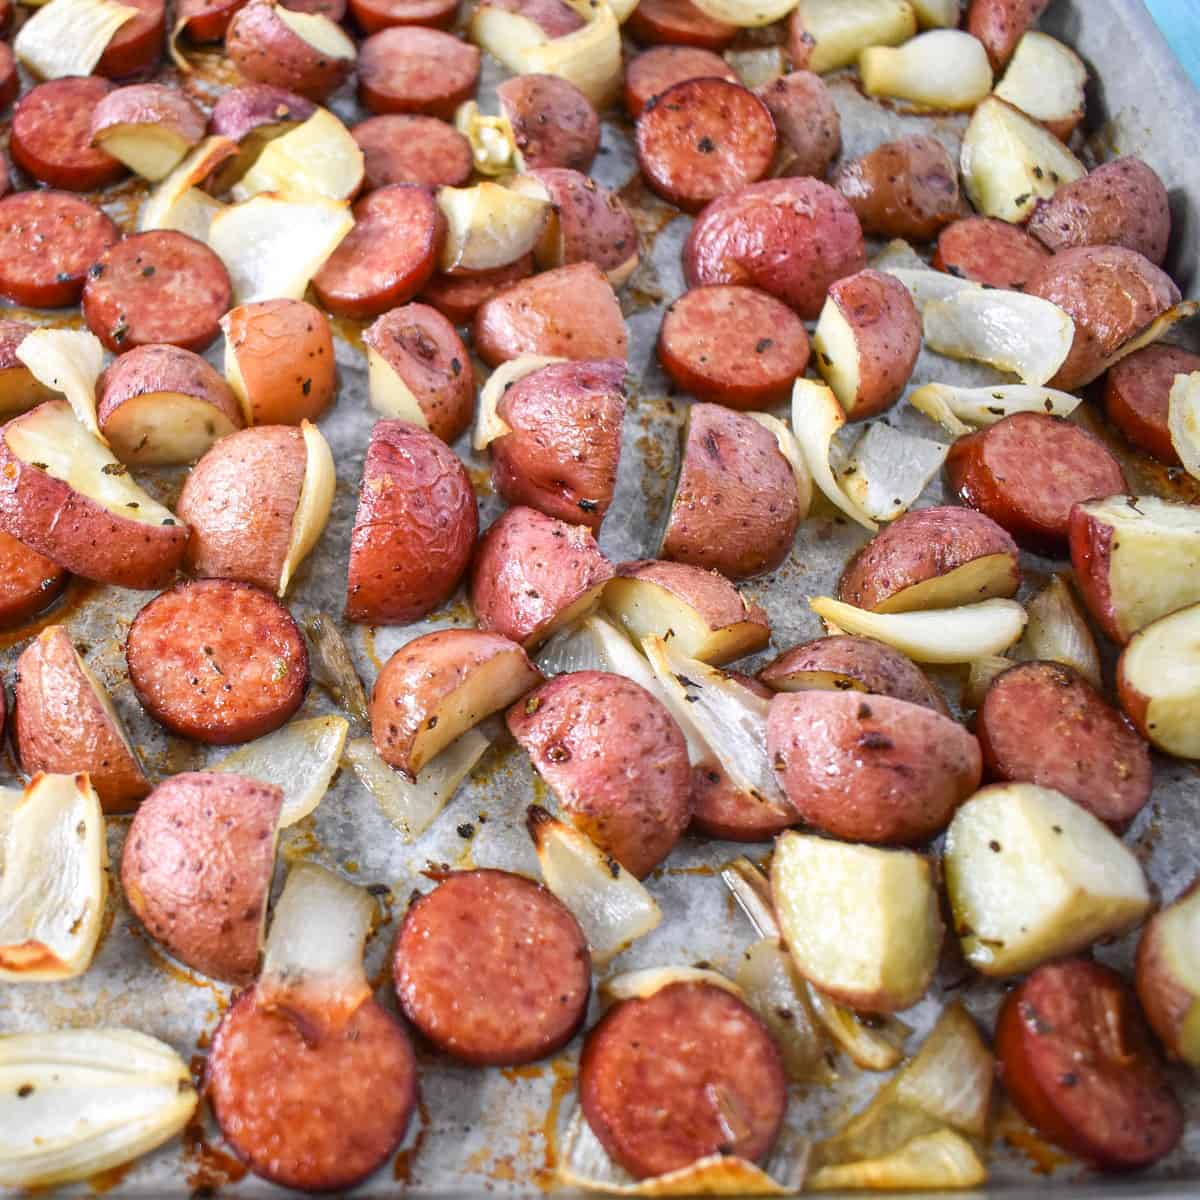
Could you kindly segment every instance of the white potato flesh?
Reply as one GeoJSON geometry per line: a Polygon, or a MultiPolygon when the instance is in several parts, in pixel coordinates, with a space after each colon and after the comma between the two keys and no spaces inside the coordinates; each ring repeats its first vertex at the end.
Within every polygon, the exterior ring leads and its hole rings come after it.
{"type": "Polygon", "coordinates": [[[1096,817],[1058,792],[1022,782],[985,787],[957,811],[948,829],[944,857],[946,883],[957,932],[967,961],[985,975],[1004,976],[1027,972],[1043,962],[1077,952],[1101,938],[1123,932],[1142,920],[1152,905],[1143,871],[1135,855],[1096,817]]]}
{"type": "Polygon", "coordinates": [[[1177,1036],[1177,1053],[1184,1062],[1194,1068],[1200,1067],[1200,892],[1193,892],[1163,909],[1157,916],[1153,926],[1157,944],[1158,969],[1167,974],[1167,980],[1193,999],[1183,1014],[1177,1036]]]}
{"type": "Polygon", "coordinates": [[[919,107],[943,110],[971,110],[991,91],[993,78],[991,66],[983,44],[968,33],[953,29],[937,29],[917,36],[898,47],[876,46],[863,50],[859,57],[859,71],[866,94],[904,100],[919,107]]]}
{"type": "Polygon", "coordinates": [[[306,466],[299,499],[293,519],[288,548],[281,572],[277,594],[282,598],[300,565],[315,546],[325,528],[332,508],[336,485],[336,476],[333,456],[328,443],[316,425],[308,420],[302,420],[301,430],[306,452],[306,466]]]}
{"type": "Polygon", "coordinates": [[[348,200],[358,192],[364,178],[364,160],[363,153],[345,125],[329,110],[319,107],[306,121],[268,142],[254,163],[232,188],[234,201],[246,200],[264,191],[289,199],[319,196],[334,200],[348,200]]]}
{"type": "Polygon", "coordinates": [[[336,23],[322,14],[294,11],[279,5],[273,10],[283,24],[304,41],[325,56],[340,59],[355,59],[357,55],[353,41],[336,23]]]}
{"type": "Polygon", "coordinates": [[[571,5],[588,23],[571,34],[528,47],[524,52],[521,73],[554,75],[566,79],[582,92],[597,111],[604,111],[620,94],[623,70],[619,23],[613,10],[605,0],[575,0],[571,5]]]}
{"type": "Polygon", "coordinates": [[[446,220],[447,228],[441,251],[440,266],[443,271],[483,271],[508,266],[531,252],[541,236],[551,209],[548,202],[502,186],[489,180],[466,188],[441,187],[437,194],[438,206],[446,220]]]}
{"type": "Polygon", "coordinates": [[[881,421],[873,423],[860,437],[839,477],[843,490],[863,511],[879,522],[894,521],[910,508],[941,469],[949,449],[946,445],[898,430],[881,421]]]}
{"type": "Polygon", "coordinates": [[[177,230],[206,241],[213,214],[225,206],[197,188],[220,164],[236,153],[237,145],[232,139],[221,136],[210,136],[196,146],[157,186],[144,201],[139,212],[138,232],[160,229],[177,230]],[[195,231],[203,225],[203,237],[195,231]]]}
{"type": "Polygon", "coordinates": [[[34,330],[23,338],[15,354],[29,369],[34,378],[51,391],[65,395],[78,422],[92,435],[102,441],[107,440],[101,432],[97,422],[96,384],[104,368],[105,350],[97,337],[89,331],[44,328],[34,330]]]}
{"type": "Polygon", "coordinates": [[[122,162],[132,171],[151,182],[158,182],[167,176],[186,156],[193,143],[176,130],[164,125],[138,124],[111,125],[96,134],[95,143],[108,154],[122,162]]]}
{"type": "Polygon", "coordinates": [[[1195,478],[1200,478],[1200,372],[1176,375],[1169,394],[1168,425],[1171,441],[1186,471],[1195,478]]]}
{"type": "Polygon", "coordinates": [[[51,0],[31,16],[17,33],[12,46],[16,58],[36,76],[44,80],[90,75],[117,30],[137,15],[138,9],[108,0],[51,0]]]}
{"type": "Polygon", "coordinates": [[[1020,40],[1002,79],[995,89],[995,94],[1034,119],[1048,124],[1071,123],[1081,118],[1084,112],[1087,69],[1080,57],[1065,44],[1040,31],[1028,31],[1020,40]]]}
{"type": "Polygon", "coordinates": [[[1193,605],[1154,621],[1135,635],[1124,650],[1120,662],[1122,694],[1133,693],[1146,705],[1141,723],[1154,747],[1174,756],[1191,759],[1200,758],[1200,605],[1193,605]]]}
{"type": "Polygon", "coordinates": [[[238,428],[223,411],[205,399],[176,392],[153,392],[130,398],[113,411],[106,421],[105,434],[114,451],[123,462],[141,467],[192,463],[217,440],[238,428]]]}
{"type": "Polygon", "coordinates": [[[826,73],[855,63],[861,51],[873,46],[896,46],[913,37],[917,31],[916,13],[909,0],[799,0],[796,9],[805,30],[815,42],[806,67],[817,73],[826,73]]]}
{"type": "Polygon", "coordinates": [[[921,28],[956,28],[961,17],[960,0],[910,0],[921,28]]]}

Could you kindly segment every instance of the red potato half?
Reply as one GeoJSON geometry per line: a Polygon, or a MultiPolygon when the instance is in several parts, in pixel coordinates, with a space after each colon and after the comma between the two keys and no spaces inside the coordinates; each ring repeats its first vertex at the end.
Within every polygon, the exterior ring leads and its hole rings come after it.
{"type": "Polygon", "coordinates": [[[493,713],[512,704],[543,680],[520,645],[498,635],[471,629],[455,629],[426,634],[404,645],[391,656],[376,680],[371,701],[372,737],[382,759],[411,779],[455,739],[493,713]]]}
{"type": "Polygon", "coordinates": [[[242,411],[234,394],[223,378],[199,354],[171,345],[145,345],[135,349],[115,360],[102,374],[97,384],[97,419],[100,430],[118,456],[127,464],[153,466],[193,462],[216,441],[242,427],[242,411]]]}
{"type": "Polygon", "coordinates": [[[263,83],[247,83],[224,92],[218,99],[209,118],[209,131],[212,135],[226,137],[237,143],[237,153],[217,169],[212,184],[214,191],[219,194],[229,189],[245,175],[269,142],[296,128],[316,112],[316,105],[310,100],[286,89],[263,83]]]}
{"type": "Polygon", "coordinates": [[[83,663],[63,625],[51,625],[25,649],[18,660],[14,688],[14,741],[23,771],[32,777],[40,772],[63,774],[87,773],[106,813],[131,812],[150,791],[150,784],[104,686],[83,663]]]}
{"type": "Polygon", "coordinates": [[[208,976],[240,985],[254,979],[263,940],[271,881],[274,869],[278,819],[283,801],[282,789],[231,773],[183,773],[161,783],[140,806],[127,834],[121,864],[121,884],[131,908],[151,936],[179,961],[208,976]]]}
{"type": "Polygon", "coordinates": [[[478,515],[475,496],[465,469],[453,452],[429,431],[400,420],[382,420],[373,427],[364,465],[349,553],[346,616],[349,621],[377,624],[407,624],[431,611],[451,596],[468,567],[478,529],[478,515]]]}
{"type": "Polygon", "coordinates": [[[187,527],[147,494],[130,477],[127,469],[77,421],[66,400],[49,401],[7,423],[0,438],[0,528],[75,573],[100,582],[141,589],[166,587],[182,560],[187,542],[187,527]]]}
{"type": "Polygon", "coordinates": [[[473,564],[470,595],[479,628],[501,634],[531,651],[560,629],[584,616],[598,605],[603,587],[614,574],[612,564],[605,558],[588,528],[554,519],[526,506],[509,509],[487,530],[478,547],[473,564]]]}
{"type": "Polygon", "coordinates": [[[920,354],[922,336],[921,319],[907,287],[894,277],[872,270],[865,270],[832,283],[813,338],[814,362],[851,420],[865,419],[884,411],[902,395],[920,354]]]}
{"type": "Polygon", "coordinates": [[[1200,759],[1200,723],[1196,719],[1200,706],[1200,605],[1194,604],[1155,620],[1132,636],[1118,660],[1117,691],[1121,706],[1140,733],[1158,750],[1181,758],[1200,759]]]}
{"type": "Polygon", "coordinates": [[[622,564],[604,589],[603,606],[639,645],[646,636],[668,639],[685,656],[720,666],[765,648],[771,634],[766,612],[757,604],[749,603],[721,573],[681,563],[647,560],[622,564]]]}
{"type": "Polygon", "coordinates": [[[103,97],[92,113],[91,141],[141,176],[151,181],[163,179],[206,134],[205,114],[182,92],[162,84],[147,83],[118,88],[103,97]]]}
{"type": "Polygon", "coordinates": [[[1155,914],[1144,927],[1138,945],[1135,981],[1137,993],[1148,1020],[1172,1059],[1180,1060],[1192,1067],[1200,1067],[1200,891],[1195,880],[1181,897],[1155,914]]]}
{"type": "Polygon", "coordinates": [[[0,320],[0,418],[4,419],[27,411],[42,402],[58,395],[35,378],[28,366],[17,355],[17,350],[26,337],[35,327],[19,321],[0,320]]]}
{"type": "Polygon", "coordinates": [[[1088,71],[1082,59],[1065,44],[1042,32],[1030,31],[1023,35],[1003,77],[994,88],[995,95],[1042,123],[1056,137],[1066,143],[1085,115],[1088,71]]]}
{"type": "Polygon", "coordinates": [[[1050,0],[969,0],[965,26],[967,31],[982,42],[994,68],[999,69],[1006,65],[1026,31],[1048,6],[1050,0]]]}
{"type": "Polygon", "coordinates": [[[512,129],[513,140],[525,170],[560,167],[587,173],[599,148],[600,129],[598,116],[587,97],[568,80],[554,75],[529,74],[506,79],[496,87],[496,95],[500,110],[512,129]]]}
{"type": "Polygon", "coordinates": [[[788,557],[801,516],[795,476],[774,435],[751,417],[716,405],[696,404],[689,409],[679,478],[660,552],[663,558],[716,570],[735,580],[774,570],[788,557]]]}
{"type": "Polygon", "coordinates": [[[757,93],[772,113],[779,139],[774,175],[823,178],[830,165],[841,154],[842,142],[839,115],[831,93],[820,76],[805,70],[796,70],[760,87],[757,93]]]}
{"type": "Polygon", "coordinates": [[[839,581],[838,597],[847,603],[877,612],[903,612],[955,607],[996,597],[1014,597],[1021,583],[1018,549],[1011,535],[991,518],[969,509],[945,506],[911,511],[884,528],[849,561],[839,581]]]}
{"type": "Polygon", "coordinates": [[[772,701],[768,723],[768,752],[786,795],[803,819],[824,832],[845,840],[910,844],[925,841],[946,827],[958,806],[978,788],[983,770],[979,745],[973,736],[947,716],[915,704],[885,696],[864,697],[851,692],[811,691],[777,694],[772,701]]]}

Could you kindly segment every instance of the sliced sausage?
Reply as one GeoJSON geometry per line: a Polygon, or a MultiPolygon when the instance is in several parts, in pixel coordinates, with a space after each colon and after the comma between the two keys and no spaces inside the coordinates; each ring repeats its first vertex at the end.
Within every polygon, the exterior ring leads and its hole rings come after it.
{"type": "Polygon", "coordinates": [[[70,576],[55,563],[34,551],[6,533],[0,533],[0,626],[9,627],[21,624],[51,604],[62,592],[70,576]]]}
{"type": "Polygon", "coordinates": [[[840,119],[831,94],[821,77],[812,72],[800,70],[784,75],[759,89],[757,93],[766,105],[774,120],[778,137],[777,158],[773,174],[783,176],[809,176],[823,178],[828,168],[841,152],[842,145],[840,119]]]}
{"type": "Polygon", "coordinates": [[[323,306],[336,315],[368,319],[412,298],[433,275],[443,228],[436,203],[427,187],[397,184],[377,189],[353,206],[355,225],[312,279],[312,285],[323,306]]]}
{"type": "Polygon", "coordinates": [[[1110,496],[1128,490],[1119,464],[1098,438],[1069,421],[1038,413],[1017,413],[959,440],[952,447],[945,463],[948,482],[962,502],[992,518],[1025,547],[1059,555],[1066,547],[1070,511],[1074,504],[1090,499],[1110,496]]]}
{"type": "Polygon", "coordinates": [[[734,84],[739,82],[737,75],[720,56],[708,50],[689,46],[659,46],[638,54],[627,64],[623,86],[625,107],[631,117],[638,118],[651,101],[678,83],[697,78],[719,78],[734,84]]]}
{"type": "Polygon", "coordinates": [[[666,44],[699,47],[716,51],[724,50],[732,41],[737,31],[736,27],[709,16],[689,0],[640,0],[626,22],[626,28],[634,38],[645,44],[666,44]]]}
{"type": "Polygon", "coordinates": [[[693,830],[711,838],[750,843],[771,841],[778,833],[798,823],[798,814],[789,806],[773,803],[757,795],[738,788],[718,764],[699,764],[692,767],[691,796],[693,830]]]}
{"type": "Polygon", "coordinates": [[[741,409],[766,409],[787,400],[795,379],[804,374],[809,358],[809,342],[803,322],[784,303],[754,288],[734,286],[711,286],[692,289],[669,306],[662,321],[657,348],[659,362],[678,387],[699,399],[741,409]]]}
{"type": "Polygon", "coordinates": [[[15,57],[10,45],[5,42],[0,44],[0,109],[5,109],[15,101],[19,93],[20,87],[20,80],[15,57]]]}
{"type": "Polygon", "coordinates": [[[88,270],[119,239],[120,233],[110,218],[94,205],[67,192],[48,190],[15,193],[0,200],[0,294],[19,304],[39,308],[55,308],[78,304],[88,270]]]}
{"type": "Polygon", "coordinates": [[[361,29],[369,35],[389,27],[413,25],[442,28],[452,25],[458,9],[458,0],[350,0],[350,10],[361,29]]]}
{"type": "Polygon", "coordinates": [[[480,50],[443,31],[413,26],[387,28],[367,38],[360,48],[358,62],[358,88],[361,102],[375,113],[423,113],[450,119],[459,104],[474,95],[480,71],[480,50]]]}
{"type": "Polygon", "coordinates": [[[1169,465],[1176,466],[1181,463],[1168,427],[1169,396],[1176,375],[1200,371],[1200,356],[1179,347],[1159,343],[1148,346],[1124,358],[1107,372],[1104,397],[1107,417],[1135,447],[1169,465]]]}
{"type": "Polygon", "coordinates": [[[989,686],[975,721],[986,772],[994,779],[1033,783],[1062,793],[1102,820],[1121,830],[1149,800],[1153,781],[1149,748],[1123,715],[1073,670],[1058,663],[1029,661],[1003,671],[989,686]]]}
{"type": "Polygon", "coordinates": [[[219,41],[223,39],[233,15],[246,4],[246,0],[177,0],[175,12],[176,28],[186,34],[191,41],[199,43],[219,41]]]}
{"type": "Polygon", "coordinates": [[[419,296],[457,326],[468,324],[482,305],[508,288],[533,274],[533,258],[531,253],[507,266],[486,271],[451,275],[435,272],[419,296]]]}
{"type": "Polygon", "coordinates": [[[644,998],[626,1000],[613,1007],[587,1036],[580,1064],[579,1087],[581,1108],[591,1128],[611,1158],[641,1179],[681,1168],[712,1154],[735,1155],[751,1161],[764,1157],[778,1136],[787,1103],[786,1079],[778,1048],[765,1026],[742,1000],[723,988],[700,982],[675,982],[644,998]]]}
{"type": "Polygon", "coordinates": [[[1105,1170],[1125,1170],[1147,1166],[1171,1152],[1183,1134],[1183,1115],[1130,988],[1116,971],[1097,963],[1077,958],[1042,965],[1006,997],[997,1021],[995,1042],[1001,1082],[1023,1116],[1049,1140],[1105,1170]]]}
{"type": "Polygon", "coordinates": [[[567,36],[583,28],[585,22],[581,16],[562,0],[489,0],[489,5],[524,17],[535,24],[551,39],[567,36]]]}
{"type": "Polygon", "coordinates": [[[396,184],[461,187],[468,182],[473,168],[472,152],[468,140],[450,125],[435,118],[419,115],[391,114],[369,118],[353,127],[351,133],[364,156],[365,187],[369,190],[396,184]]]}
{"type": "Polygon", "coordinates": [[[136,13],[114,32],[93,72],[111,79],[125,79],[135,76],[147,76],[155,70],[161,59],[166,30],[166,6],[164,0],[121,0],[136,13]]]}
{"type": "Polygon", "coordinates": [[[97,76],[60,78],[35,86],[18,103],[13,114],[9,150],[16,165],[42,183],[72,191],[89,191],[102,188],[126,174],[124,163],[90,144],[93,110],[114,85],[97,76]]]}
{"type": "Polygon", "coordinates": [[[515,145],[520,153],[526,170],[542,168],[563,167],[585,172],[589,169],[599,148],[600,130],[598,115],[586,96],[570,81],[553,75],[531,74],[511,77],[497,86],[496,95],[501,111],[511,126],[515,145]]]}
{"type": "Polygon", "coordinates": [[[648,103],[637,120],[636,143],[639,163],[648,185],[662,197],[687,211],[695,212],[711,200],[759,180],[770,168],[776,149],[775,126],[769,110],[755,94],[739,84],[719,79],[699,78],[677,83],[648,103]]]}
{"type": "Polygon", "coordinates": [[[90,329],[110,351],[117,354],[148,343],[167,343],[201,353],[215,340],[220,331],[219,320],[230,307],[232,290],[229,275],[221,259],[203,243],[180,232],[157,230],[130,236],[110,247],[89,270],[82,297],[83,315],[90,329]]]}
{"type": "Polygon", "coordinates": [[[430,1042],[458,1060],[477,1065],[517,1065],[549,1056],[570,1041],[585,1020],[590,992],[591,964],[585,936],[569,910],[550,891],[526,878],[505,871],[488,869],[449,873],[433,891],[415,900],[404,918],[396,940],[393,964],[394,987],[405,1015],[430,1042]]]}
{"type": "Polygon", "coordinates": [[[304,639],[289,612],[269,594],[253,585],[221,579],[184,582],[160,594],[140,610],[129,630],[125,648],[130,679],[144,709],[171,732],[205,744],[224,745],[252,740],[281,727],[303,702],[308,678],[308,659],[304,639]]]}
{"type": "Polygon", "coordinates": [[[1050,256],[1044,246],[1019,227],[998,219],[975,216],[956,221],[940,232],[932,264],[935,269],[991,287],[1022,290],[1050,256]]]}
{"type": "Polygon", "coordinates": [[[253,1172],[275,1184],[304,1191],[346,1191],[368,1177],[392,1155],[407,1131],[418,1097],[417,1067],[411,1044],[400,1023],[370,997],[341,1026],[318,1038],[307,1036],[298,1022],[283,1011],[270,1011],[258,1005],[254,988],[242,993],[225,1014],[214,1036],[206,1067],[205,1090],[224,1138],[253,1172]]]}

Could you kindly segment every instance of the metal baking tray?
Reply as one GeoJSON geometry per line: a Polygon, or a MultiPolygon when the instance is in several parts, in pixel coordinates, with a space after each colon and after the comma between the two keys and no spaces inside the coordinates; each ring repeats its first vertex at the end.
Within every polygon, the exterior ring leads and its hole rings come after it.
{"type": "MultiPolygon", "coordinates": [[[[524,828],[525,808],[546,794],[522,753],[509,743],[492,748],[433,827],[413,845],[405,844],[349,770],[341,770],[317,811],[281,835],[277,889],[290,862],[313,859],[361,885],[387,885],[387,918],[368,944],[368,968],[382,1003],[394,1008],[388,957],[396,922],[412,889],[431,886],[421,872],[431,864],[504,867],[537,877],[537,862],[524,828]]],[[[579,1038],[554,1060],[514,1070],[472,1070],[419,1047],[422,1103],[396,1160],[356,1192],[362,1197],[393,1194],[402,1186],[419,1195],[525,1194],[553,1188],[561,1138],[573,1102],[579,1038]]],[[[1097,154],[1137,153],[1158,170],[1170,189],[1175,230],[1169,267],[1186,294],[1195,289],[1200,246],[1200,162],[1193,148],[1200,131],[1200,99],[1139,0],[1056,0],[1041,26],[1073,46],[1093,68],[1087,127],[1097,154]]],[[[663,306],[684,290],[679,252],[690,221],[658,201],[637,181],[628,120],[609,114],[594,175],[621,194],[637,215],[645,263],[623,297],[630,334],[631,389],[617,496],[599,541],[613,561],[653,555],[669,503],[686,399],[674,396],[652,353],[663,306]]],[[[82,978],[59,984],[0,985],[0,1032],[106,1025],[133,1027],[167,1041],[201,1070],[209,1041],[231,992],[170,962],[140,931],[116,886],[110,890],[110,923],[91,968],[82,978]]],[[[687,837],[647,883],[664,911],[662,925],[607,967],[604,973],[703,959],[731,973],[753,934],[727,895],[716,871],[744,847],[687,837]]],[[[109,687],[150,772],[157,777],[200,767],[225,755],[167,736],[141,711],[126,677],[123,649],[128,623],[151,595],[74,582],[56,608],[33,625],[0,638],[0,669],[7,679],[25,642],[45,623],[64,622],[90,665],[109,687]]],[[[998,1116],[988,1195],[1070,1188],[1075,1194],[1182,1196],[1200,1194],[1200,1084],[1181,1071],[1175,1080],[1188,1112],[1188,1133],[1173,1156],[1134,1180],[1102,1180],[1035,1139],[1010,1108],[998,1116]]],[[[340,399],[320,424],[334,450],[339,483],[331,523],[289,598],[297,618],[322,610],[342,619],[348,539],[369,425],[361,326],[337,321],[340,399]]],[[[865,537],[819,498],[787,565],[743,589],[768,610],[773,630],[771,654],[821,631],[804,597],[830,591],[844,562],[865,537]]],[[[182,1137],[146,1159],[70,1190],[142,1195],[265,1195],[278,1190],[243,1171],[203,1112],[182,1137]]],[[[1127,834],[1160,894],[1171,899],[1200,866],[1200,776],[1190,763],[1158,761],[1154,797],[1127,834]]],[[[849,157],[901,132],[930,131],[956,150],[962,119],[905,116],[864,99],[847,78],[834,83],[849,157]]],[[[820,1137],[874,1092],[883,1079],[845,1066],[833,1087],[793,1091],[788,1125],[820,1137]]],[[[959,997],[989,1027],[1002,992],[947,955],[932,993],[906,1016],[918,1045],[948,993],[959,997]]],[[[423,631],[472,622],[462,594],[431,619],[406,628],[342,627],[367,687],[392,650],[423,631]]],[[[1195,501],[1200,491],[1118,448],[1133,483],[1195,501]]],[[[218,55],[206,52],[182,85],[203,101],[235,80],[218,55]]],[[[491,492],[487,465],[463,439],[455,448],[469,466],[485,526],[503,507],[491,492]]],[[[132,229],[141,189],[125,183],[99,197],[118,222],[132,229]]],[[[924,353],[914,381],[989,377],[924,353]]],[[[146,485],[169,504],[178,495],[182,470],[145,473],[146,485]]],[[[931,426],[901,404],[883,419],[936,437],[931,426]]],[[[1128,969],[1132,938],[1098,949],[1099,958],[1128,969]]],[[[108,820],[110,859],[117,864],[129,818],[108,820]]],[[[336,710],[329,697],[314,685],[300,716],[336,710]]],[[[1037,587],[1053,564],[1027,557],[1027,587],[1037,587]]],[[[361,117],[348,88],[331,105],[346,120],[361,117]]],[[[38,323],[80,324],[76,314],[22,313],[38,323]]],[[[958,677],[942,671],[937,679],[953,697],[958,677]]],[[[484,77],[484,96],[501,76],[490,63],[484,77]]],[[[941,502],[940,482],[933,484],[921,504],[941,502]]],[[[0,773],[16,774],[9,756],[0,773]]]]}

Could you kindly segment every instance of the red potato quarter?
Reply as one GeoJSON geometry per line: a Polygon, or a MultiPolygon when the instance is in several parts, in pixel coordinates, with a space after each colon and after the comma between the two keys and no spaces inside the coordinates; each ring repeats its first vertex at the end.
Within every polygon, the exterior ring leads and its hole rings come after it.
{"type": "Polygon", "coordinates": [[[492,270],[456,275],[435,272],[419,296],[455,325],[468,325],[481,306],[514,284],[532,275],[534,267],[532,253],[509,265],[492,270]]]}
{"type": "Polygon", "coordinates": [[[774,803],[742,789],[733,783],[718,763],[693,765],[691,780],[692,830],[708,837],[747,843],[768,842],[781,832],[797,823],[799,818],[791,805],[774,803]]]}
{"type": "Polygon", "coordinates": [[[92,191],[114,182],[126,173],[126,167],[117,159],[91,145],[91,122],[96,105],[114,88],[110,82],[97,76],[58,78],[34,87],[18,102],[13,115],[9,147],[14,163],[43,184],[72,191],[92,191]]]}
{"type": "Polygon", "coordinates": [[[998,219],[975,216],[956,221],[940,232],[932,264],[936,269],[992,287],[1022,290],[1050,256],[1044,246],[1019,227],[998,219]]]}
{"type": "Polygon", "coordinates": [[[983,44],[994,69],[998,71],[1007,64],[1022,36],[1048,6],[1050,0],[970,0],[967,6],[965,29],[983,44]]]}
{"type": "Polygon", "coordinates": [[[587,172],[599,148],[600,136],[599,118],[585,95],[571,81],[552,75],[530,74],[514,76],[499,84],[496,90],[497,100],[512,129],[514,141],[526,170],[560,167],[587,172]]]}
{"type": "Polygon", "coordinates": [[[712,18],[689,0],[640,0],[627,20],[626,28],[638,41],[649,44],[666,43],[672,45],[701,47],[717,51],[723,50],[732,42],[737,30],[735,26],[712,18]]]}
{"type": "Polygon", "coordinates": [[[48,606],[62,593],[69,577],[66,571],[49,559],[37,553],[7,533],[0,533],[0,626],[8,627],[20,625],[48,606]]]}
{"type": "Polygon", "coordinates": [[[365,187],[370,190],[396,184],[462,187],[469,179],[473,168],[471,148],[465,137],[450,125],[433,117],[407,114],[390,114],[370,118],[352,127],[352,135],[364,155],[365,187]]]}
{"type": "Polygon", "coordinates": [[[458,9],[457,0],[350,0],[350,10],[359,26],[369,35],[389,27],[409,25],[444,27],[452,24],[458,9]]]}
{"type": "Polygon", "coordinates": [[[701,78],[718,78],[736,85],[739,81],[736,74],[720,56],[709,50],[686,46],[671,45],[655,47],[634,56],[626,66],[624,81],[624,102],[629,115],[635,119],[639,117],[652,100],[680,82],[701,78]]]}
{"type": "Polygon", "coordinates": [[[775,175],[823,178],[829,166],[841,152],[842,142],[839,116],[831,94],[820,76],[808,71],[797,70],[759,88],[757,93],[767,106],[774,120],[778,137],[778,146],[775,175]]]}
{"type": "Polygon", "coordinates": [[[1169,397],[1176,374],[1190,374],[1200,370],[1200,356],[1179,347],[1160,343],[1148,346],[1127,356],[1108,371],[1105,381],[1104,401],[1107,417],[1135,447],[1169,465],[1180,465],[1180,460],[1168,427],[1169,397]]]}
{"type": "Polygon", "coordinates": [[[480,50],[448,33],[419,27],[407,26],[386,29],[369,37],[361,46],[358,64],[358,86],[360,99],[372,111],[378,113],[422,113],[450,119],[458,105],[473,95],[478,81],[480,65],[480,50]]]}

